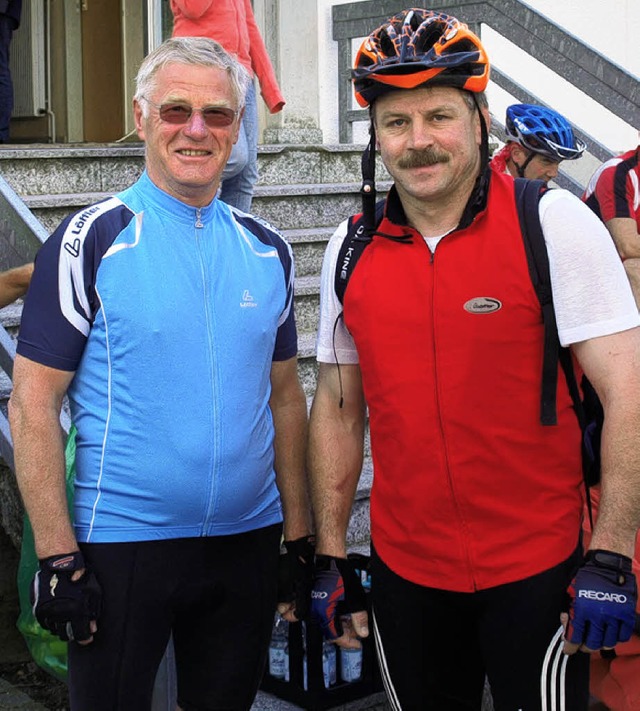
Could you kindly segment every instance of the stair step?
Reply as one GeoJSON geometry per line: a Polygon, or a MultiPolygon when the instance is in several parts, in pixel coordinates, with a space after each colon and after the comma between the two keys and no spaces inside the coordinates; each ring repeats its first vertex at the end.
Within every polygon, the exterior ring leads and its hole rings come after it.
{"type": "Polygon", "coordinates": [[[327,227],[308,228],[298,229],[291,229],[283,230],[282,233],[286,240],[291,244],[312,243],[325,243],[329,240],[333,233],[335,228],[327,226],[327,227]]]}
{"type": "MultiPolygon", "coordinates": [[[[95,191],[116,192],[125,189],[137,179],[144,169],[144,144],[123,145],[111,144],[77,146],[61,145],[36,145],[3,149],[0,153],[0,172],[19,195],[31,194],[35,188],[44,193],[83,193],[95,191]]],[[[259,186],[272,186],[281,184],[361,182],[361,155],[363,146],[353,144],[335,145],[263,145],[258,147],[259,186]]],[[[377,173],[380,179],[388,179],[388,175],[378,158],[377,173]]]]}
{"type": "MultiPolygon", "coordinates": [[[[256,188],[252,210],[255,214],[281,230],[298,229],[313,229],[323,227],[335,229],[348,216],[361,210],[360,185],[353,183],[265,186],[256,188]]],[[[49,232],[53,231],[62,220],[72,212],[109,197],[113,193],[105,192],[54,193],[25,195],[22,199],[49,232]]],[[[381,196],[388,187],[388,183],[382,183],[378,186],[381,196]]]]}
{"type": "Polygon", "coordinates": [[[297,328],[299,333],[312,333],[314,337],[317,331],[319,315],[320,299],[320,279],[319,275],[310,275],[306,276],[296,277],[295,284],[295,298],[294,305],[297,328]]]}
{"type": "Polygon", "coordinates": [[[319,274],[321,268],[325,250],[328,242],[335,229],[336,225],[328,227],[283,230],[282,233],[284,237],[291,246],[294,254],[296,275],[301,277],[319,274]]]}

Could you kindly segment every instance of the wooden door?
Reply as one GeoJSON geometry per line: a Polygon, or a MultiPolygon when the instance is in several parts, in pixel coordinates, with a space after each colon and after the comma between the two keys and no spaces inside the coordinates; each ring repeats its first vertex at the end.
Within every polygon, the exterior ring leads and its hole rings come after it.
{"type": "Polygon", "coordinates": [[[124,108],[121,11],[120,0],[82,0],[81,4],[83,89],[84,137],[85,142],[108,142],[117,140],[124,135],[124,108]]]}

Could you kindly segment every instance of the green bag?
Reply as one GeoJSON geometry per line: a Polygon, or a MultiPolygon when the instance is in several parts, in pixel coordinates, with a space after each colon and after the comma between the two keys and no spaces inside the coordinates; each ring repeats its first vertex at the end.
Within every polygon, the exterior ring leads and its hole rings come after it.
{"type": "MultiPolygon", "coordinates": [[[[35,662],[43,669],[63,682],[67,681],[67,644],[41,627],[35,619],[30,599],[30,590],[34,576],[38,568],[38,560],[36,556],[32,528],[25,513],[21,554],[17,577],[20,606],[20,612],[17,625],[35,662]]],[[[66,472],[66,491],[70,513],[73,509],[73,493],[75,476],[76,428],[72,425],[67,440],[65,450],[66,472]]]]}

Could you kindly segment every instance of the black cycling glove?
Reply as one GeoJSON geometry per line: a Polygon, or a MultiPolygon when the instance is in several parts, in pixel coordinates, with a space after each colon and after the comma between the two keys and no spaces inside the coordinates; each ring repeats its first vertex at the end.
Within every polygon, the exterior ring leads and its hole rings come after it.
{"type": "Polygon", "coordinates": [[[355,571],[351,562],[347,559],[323,555],[317,555],[315,561],[315,570],[311,595],[311,620],[319,624],[325,638],[333,640],[343,635],[343,630],[340,618],[343,615],[366,610],[366,596],[360,580],[355,571]]]}
{"type": "Polygon", "coordinates": [[[635,612],[637,597],[637,587],[631,559],[619,554],[603,550],[591,550],[586,554],[584,563],[578,570],[569,588],[569,593],[572,599],[569,624],[566,637],[569,642],[577,644],[584,644],[588,649],[597,650],[603,647],[614,647],[616,643],[629,640],[633,631],[636,618],[635,612]]]}
{"type": "Polygon", "coordinates": [[[308,619],[310,595],[313,576],[313,565],[315,545],[315,536],[305,536],[294,540],[284,542],[286,553],[280,555],[278,577],[278,602],[294,602],[294,614],[298,620],[308,619]]]}
{"type": "Polygon", "coordinates": [[[90,622],[99,618],[101,598],[101,589],[94,575],[86,569],[82,553],[78,551],[63,555],[58,555],[39,560],[39,569],[34,578],[31,591],[31,600],[35,617],[40,625],[54,634],[64,641],[83,641],[91,638],[90,622]],[[71,579],[74,572],[84,568],[86,570],[76,582],[71,579]]]}

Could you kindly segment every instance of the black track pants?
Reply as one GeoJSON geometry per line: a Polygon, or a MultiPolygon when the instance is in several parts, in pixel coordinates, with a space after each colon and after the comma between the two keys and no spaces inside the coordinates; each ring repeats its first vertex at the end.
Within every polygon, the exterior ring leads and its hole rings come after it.
{"type": "Polygon", "coordinates": [[[580,652],[570,658],[563,654],[560,614],[567,606],[566,588],[580,559],[578,551],[568,560],[549,570],[524,580],[473,593],[458,593],[426,588],[409,582],[395,575],[372,550],[372,573],[373,632],[385,686],[392,708],[407,711],[480,711],[485,675],[490,679],[495,711],[586,711],[588,703],[589,656],[580,652]]]}

